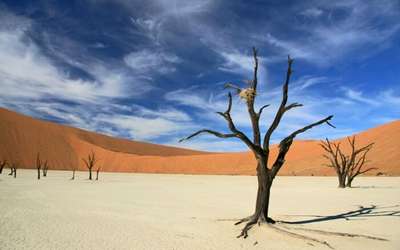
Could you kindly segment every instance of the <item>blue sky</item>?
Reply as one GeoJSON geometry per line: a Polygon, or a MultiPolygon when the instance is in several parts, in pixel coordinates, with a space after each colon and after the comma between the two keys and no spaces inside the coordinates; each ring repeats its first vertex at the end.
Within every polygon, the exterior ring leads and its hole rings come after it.
{"type": "MultiPolygon", "coordinates": [[[[124,138],[212,151],[236,151],[247,150],[240,141],[233,139],[226,140],[205,136],[179,144],[179,139],[200,128],[211,128],[224,132],[228,131],[225,121],[214,112],[226,110],[226,92],[223,88],[224,82],[234,82],[245,86],[244,81],[252,78],[251,46],[257,47],[260,55],[259,88],[256,105],[272,104],[264,113],[261,124],[264,132],[273,116],[280,101],[280,92],[286,68],[286,58],[289,53],[294,59],[294,70],[288,101],[304,103],[304,107],[289,111],[273,137],[274,143],[294,130],[332,114],[336,129],[323,125],[304,134],[299,138],[306,139],[338,138],[400,118],[400,0],[291,1],[165,0],[132,1],[122,0],[36,1],[0,1],[0,106],[40,118],[124,138]]],[[[243,131],[250,133],[250,125],[243,101],[235,97],[232,117],[243,131]]]]}

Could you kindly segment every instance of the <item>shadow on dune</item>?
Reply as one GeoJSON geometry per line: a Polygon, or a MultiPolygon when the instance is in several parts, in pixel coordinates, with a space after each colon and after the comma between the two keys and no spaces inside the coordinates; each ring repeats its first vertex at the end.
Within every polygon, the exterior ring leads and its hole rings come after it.
{"type": "Polygon", "coordinates": [[[385,207],[380,207],[375,205],[371,205],[366,207],[364,206],[359,206],[358,209],[347,212],[331,215],[326,216],[318,215],[296,215],[303,217],[312,217],[312,219],[301,220],[297,221],[280,221],[278,222],[289,224],[305,224],[321,222],[339,219],[351,220],[352,219],[360,219],[368,217],[400,217],[400,205],[389,206],[385,207]]]}

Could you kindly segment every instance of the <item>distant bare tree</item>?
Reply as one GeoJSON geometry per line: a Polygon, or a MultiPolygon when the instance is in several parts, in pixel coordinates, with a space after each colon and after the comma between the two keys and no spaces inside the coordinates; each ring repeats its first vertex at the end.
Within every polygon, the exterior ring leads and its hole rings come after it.
{"type": "Polygon", "coordinates": [[[40,158],[40,153],[37,153],[36,161],[37,175],[38,181],[40,178],[41,169],[42,165],[42,162],[40,158]]]}
{"type": "Polygon", "coordinates": [[[0,160],[0,173],[1,175],[4,168],[4,166],[5,168],[8,164],[7,160],[0,160]]]}
{"type": "Polygon", "coordinates": [[[346,155],[340,147],[340,142],[335,143],[335,142],[328,141],[327,137],[325,141],[321,141],[320,145],[325,150],[324,158],[328,159],[329,163],[324,165],[334,168],[337,175],[339,183],[338,187],[340,188],[351,187],[353,181],[355,177],[359,175],[367,172],[377,168],[363,168],[366,162],[366,156],[372,147],[374,143],[371,143],[366,146],[356,149],[355,143],[356,139],[354,135],[353,137],[347,137],[347,140],[350,146],[350,154],[346,155]]]}
{"type": "Polygon", "coordinates": [[[10,163],[10,168],[11,172],[7,175],[13,175],[15,179],[16,177],[18,165],[17,163],[12,163],[11,165],[10,163]]]}
{"type": "Polygon", "coordinates": [[[10,164],[10,173],[8,175],[12,176],[14,171],[13,164],[10,164]]]}
{"type": "Polygon", "coordinates": [[[83,158],[82,159],[84,162],[89,171],[89,180],[92,180],[92,170],[95,165],[97,162],[96,156],[94,152],[92,151],[88,156],[88,158],[87,159],[83,158]]]}
{"type": "Polygon", "coordinates": [[[96,180],[98,180],[99,174],[101,168],[99,167],[96,171],[96,180]]]}
{"type": "Polygon", "coordinates": [[[75,178],[75,168],[73,168],[72,171],[72,175],[71,180],[74,180],[75,178]]]}
{"type": "Polygon", "coordinates": [[[42,169],[42,173],[43,177],[47,177],[47,174],[49,167],[48,161],[46,160],[43,165],[42,169]]]}
{"type": "MultiPolygon", "coordinates": [[[[239,221],[236,224],[247,222],[241,233],[238,237],[242,237],[246,238],[248,230],[255,224],[268,223],[276,223],[273,219],[269,217],[269,213],[270,190],[274,179],[284,164],[286,155],[290,148],[296,136],[314,127],[325,123],[331,125],[329,121],[333,116],[329,116],[295,131],[282,140],[279,145],[279,151],[276,159],[269,165],[270,149],[270,141],[272,135],[280,123],[282,118],[287,111],[302,106],[302,104],[296,103],[288,104],[288,90],[292,69],[293,60],[288,56],[288,66],[285,80],[282,90],[282,99],[279,107],[271,124],[263,137],[263,141],[261,141],[260,128],[260,118],[263,110],[270,105],[264,105],[256,111],[254,106],[256,97],[258,96],[257,90],[258,78],[257,80],[258,62],[257,50],[253,47],[254,71],[252,80],[247,81],[248,86],[243,88],[231,83],[227,83],[224,87],[234,89],[238,96],[246,102],[247,109],[252,127],[253,133],[253,138],[252,140],[235,126],[234,122],[231,116],[232,102],[232,96],[230,92],[228,95],[228,106],[225,112],[217,112],[227,123],[231,133],[223,133],[208,129],[202,129],[179,141],[187,140],[202,134],[209,134],[221,138],[239,138],[251,150],[257,162],[256,170],[257,170],[258,189],[254,214],[239,221]]],[[[263,128],[266,125],[262,123],[263,128]]]]}

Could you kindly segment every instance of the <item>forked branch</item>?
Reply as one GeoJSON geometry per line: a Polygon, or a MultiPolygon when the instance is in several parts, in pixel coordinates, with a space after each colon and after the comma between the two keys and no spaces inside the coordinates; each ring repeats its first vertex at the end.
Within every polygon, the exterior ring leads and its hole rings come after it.
{"type": "Polygon", "coordinates": [[[328,117],[297,130],[282,140],[279,145],[279,152],[277,157],[271,169],[272,178],[274,178],[279,171],[280,169],[283,165],[285,157],[290,148],[291,145],[295,137],[300,134],[316,126],[326,123],[331,126],[331,125],[328,121],[334,116],[328,116],[328,117]]]}

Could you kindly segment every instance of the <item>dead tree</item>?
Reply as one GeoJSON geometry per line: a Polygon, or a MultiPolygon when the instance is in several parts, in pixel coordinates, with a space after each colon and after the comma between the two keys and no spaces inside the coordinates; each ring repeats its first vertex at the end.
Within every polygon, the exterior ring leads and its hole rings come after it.
{"type": "Polygon", "coordinates": [[[0,163],[0,173],[1,175],[4,168],[4,166],[5,168],[8,164],[7,160],[1,160],[0,163]]]}
{"type": "Polygon", "coordinates": [[[355,142],[355,136],[346,138],[350,146],[350,153],[347,155],[343,152],[340,146],[340,142],[332,142],[327,139],[327,137],[325,141],[321,141],[320,145],[326,153],[322,156],[330,161],[326,166],[334,168],[337,175],[339,183],[338,187],[340,188],[351,187],[352,182],[356,176],[365,173],[374,169],[377,169],[372,167],[368,168],[363,168],[366,162],[366,156],[372,147],[374,143],[371,143],[366,146],[356,149],[355,142]]]}
{"type": "Polygon", "coordinates": [[[71,180],[74,180],[75,178],[75,168],[73,168],[72,171],[72,175],[71,180]]]}
{"type": "Polygon", "coordinates": [[[10,163],[10,168],[11,172],[7,175],[11,175],[12,177],[12,174],[15,179],[16,177],[18,165],[16,163],[12,163],[11,165],[10,163]]]}
{"type": "Polygon", "coordinates": [[[40,158],[40,154],[38,152],[37,155],[36,160],[37,176],[38,180],[40,179],[40,175],[42,164],[42,162],[40,158]]]}
{"type": "Polygon", "coordinates": [[[89,171],[89,180],[92,180],[92,169],[95,165],[97,162],[97,160],[94,152],[93,151],[88,155],[88,159],[82,158],[82,159],[84,162],[89,171]]]}
{"type": "Polygon", "coordinates": [[[42,168],[42,175],[43,177],[47,177],[47,174],[49,167],[48,161],[46,160],[43,165],[42,168]]]}
{"type": "Polygon", "coordinates": [[[96,182],[98,179],[99,173],[101,168],[99,167],[96,171],[96,182]]]}
{"type": "MultiPolygon", "coordinates": [[[[236,127],[231,117],[232,101],[232,95],[228,92],[228,105],[225,112],[217,112],[221,117],[225,119],[231,132],[229,133],[223,133],[208,129],[202,129],[179,141],[188,140],[198,135],[207,133],[220,138],[239,138],[252,152],[257,162],[257,167],[256,165],[258,185],[257,196],[254,214],[239,221],[235,225],[245,222],[247,223],[238,237],[242,237],[246,238],[248,230],[256,223],[275,223],[275,221],[269,217],[269,204],[271,187],[274,179],[285,162],[285,157],[290,148],[295,137],[300,134],[314,127],[325,123],[332,126],[328,121],[334,116],[329,116],[323,119],[299,129],[295,131],[282,140],[279,145],[279,152],[276,159],[269,159],[270,153],[270,143],[271,137],[286,112],[294,108],[303,106],[298,103],[288,104],[288,90],[292,69],[293,60],[288,55],[288,66],[285,80],[282,91],[282,100],[272,123],[263,137],[263,141],[261,141],[260,128],[260,120],[263,110],[270,105],[261,106],[256,112],[254,105],[257,94],[257,87],[258,81],[257,77],[258,65],[258,61],[257,50],[253,47],[254,69],[253,79],[248,82],[249,86],[246,88],[241,88],[236,85],[228,83],[224,86],[227,88],[233,88],[239,96],[245,100],[253,132],[253,138],[251,139],[236,127]]],[[[262,123],[261,126],[266,126],[262,123]]]]}

